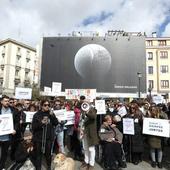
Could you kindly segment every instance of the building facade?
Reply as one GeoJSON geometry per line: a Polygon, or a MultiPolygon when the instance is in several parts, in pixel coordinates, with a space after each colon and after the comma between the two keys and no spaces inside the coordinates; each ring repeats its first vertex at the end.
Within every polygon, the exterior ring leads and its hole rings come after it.
{"type": "Polygon", "coordinates": [[[167,96],[168,93],[170,93],[170,38],[161,37],[147,37],[146,40],[146,61],[147,85],[148,93],[150,90],[150,93],[155,94],[159,94],[167,96]]]}
{"type": "Polygon", "coordinates": [[[38,78],[36,78],[37,74],[37,66],[38,60],[36,54],[36,50],[33,48],[29,46],[11,39],[5,39],[7,40],[0,41],[0,94],[7,94],[11,96],[13,96],[15,91],[15,87],[31,87],[33,83],[36,84],[38,83],[38,78]]]}

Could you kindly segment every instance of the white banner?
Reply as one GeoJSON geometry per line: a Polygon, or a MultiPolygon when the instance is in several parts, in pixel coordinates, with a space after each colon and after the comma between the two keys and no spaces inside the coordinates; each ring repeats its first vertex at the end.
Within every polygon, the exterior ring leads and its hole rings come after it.
{"type": "Polygon", "coordinates": [[[3,135],[5,135],[13,133],[14,129],[13,122],[13,118],[12,114],[2,114],[4,115],[0,115],[0,136],[3,135]]]}
{"type": "Polygon", "coordinates": [[[144,118],[143,123],[143,134],[153,135],[155,136],[170,137],[170,124],[169,120],[162,119],[148,118],[144,118]]]}
{"type": "Polygon", "coordinates": [[[57,118],[58,119],[61,121],[66,120],[66,113],[65,115],[66,110],[64,109],[60,109],[62,110],[55,110],[53,111],[55,115],[57,118]]]}
{"type": "Polygon", "coordinates": [[[26,115],[26,123],[31,123],[34,115],[36,112],[34,112],[24,111],[24,112],[26,115]]]}
{"type": "Polygon", "coordinates": [[[32,97],[32,89],[30,88],[24,88],[16,87],[15,92],[15,98],[18,99],[31,99],[32,97]]]}
{"type": "Polygon", "coordinates": [[[123,118],[123,134],[135,135],[133,134],[135,133],[134,126],[134,119],[130,118],[123,118]]]}
{"type": "Polygon", "coordinates": [[[54,110],[54,113],[57,118],[61,121],[67,120],[67,121],[66,125],[70,125],[74,124],[75,119],[75,115],[74,111],[67,111],[64,109],[60,110],[54,110]]]}
{"type": "Polygon", "coordinates": [[[73,125],[75,121],[75,115],[74,111],[67,111],[65,112],[66,114],[66,118],[67,122],[66,125],[73,125]]]}
{"type": "Polygon", "coordinates": [[[97,114],[106,114],[106,111],[105,100],[95,100],[95,107],[97,110],[97,114]]]}
{"type": "Polygon", "coordinates": [[[52,93],[56,95],[60,95],[62,86],[62,83],[56,82],[52,82],[52,93]]]}

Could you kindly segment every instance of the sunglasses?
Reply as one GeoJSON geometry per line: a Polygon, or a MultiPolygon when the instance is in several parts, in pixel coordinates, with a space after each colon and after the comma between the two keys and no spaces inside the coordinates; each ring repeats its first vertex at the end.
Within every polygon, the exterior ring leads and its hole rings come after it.
{"type": "Polygon", "coordinates": [[[51,106],[48,104],[43,104],[44,107],[51,106]]]}
{"type": "Polygon", "coordinates": [[[131,107],[131,109],[135,109],[135,107],[131,107]]]}

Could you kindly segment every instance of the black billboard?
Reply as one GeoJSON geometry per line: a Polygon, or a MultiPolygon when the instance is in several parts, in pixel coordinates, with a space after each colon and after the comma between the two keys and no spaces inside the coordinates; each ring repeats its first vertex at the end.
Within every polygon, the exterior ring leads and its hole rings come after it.
{"type": "Polygon", "coordinates": [[[141,72],[142,76],[140,79],[141,88],[141,92],[146,92],[146,70],[145,47],[145,36],[121,36],[117,37],[113,36],[106,37],[47,37],[43,38],[42,50],[42,54],[41,77],[40,83],[42,90],[44,86],[51,87],[52,82],[62,82],[62,91],[65,91],[65,89],[97,89],[97,92],[105,92],[114,93],[118,92],[125,93],[136,93],[138,90],[138,85],[139,81],[137,73],[141,72]]]}

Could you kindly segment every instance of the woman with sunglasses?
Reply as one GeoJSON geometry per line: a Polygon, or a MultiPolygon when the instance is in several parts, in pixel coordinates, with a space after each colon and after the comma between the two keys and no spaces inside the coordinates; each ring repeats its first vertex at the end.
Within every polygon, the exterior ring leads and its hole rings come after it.
{"type": "Polygon", "coordinates": [[[34,155],[36,160],[35,161],[36,170],[41,170],[41,166],[42,156],[44,153],[46,160],[47,166],[47,170],[51,170],[51,151],[52,143],[54,139],[54,128],[58,123],[58,121],[56,117],[53,112],[50,111],[50,104],[48,100],[43,100],[41,103],[41,109],[36,113],[34,115],[32,123],[33,140],[35,151],[35,155],[34,155]]]}
{"type": "Polygon", "coordinates": [[[132,118],[134,121],[134,135],[127,135],[127,140],[129,148],[128,154],[129,156],[129,160],[133,162],[136,165],[138,165],[139,162],[142,161],[142,154],[144,149],[144,145],[142,131],[143,118],[142,113],[139,109],[139,107],[137,103],[131,103],[129,110],[129,114],[125,117],[130,118],[132,118]]]}

